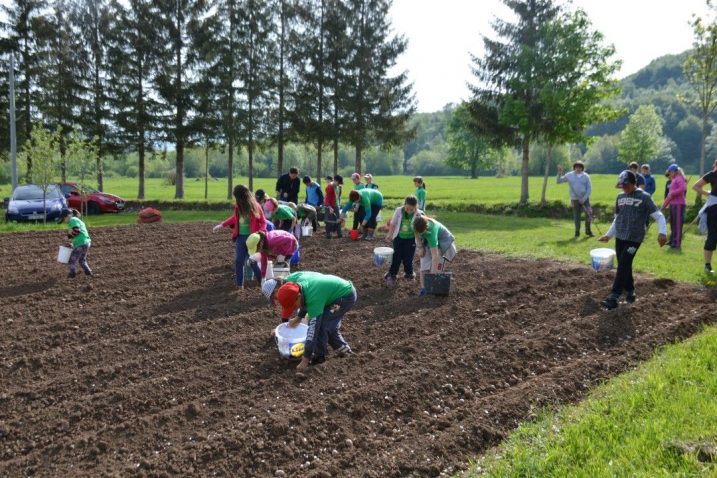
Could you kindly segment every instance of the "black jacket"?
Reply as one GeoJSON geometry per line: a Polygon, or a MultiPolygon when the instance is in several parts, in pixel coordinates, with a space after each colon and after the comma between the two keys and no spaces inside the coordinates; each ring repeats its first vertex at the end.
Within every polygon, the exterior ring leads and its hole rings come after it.
{"type": "Polygon", "coordinates": [[[277,200],[292,202],[298,205],[299,191],[301,182],[298,176],[293,180],[291,178],[288,173],[287,173],[280,176],[276,184],[277,200]]]}

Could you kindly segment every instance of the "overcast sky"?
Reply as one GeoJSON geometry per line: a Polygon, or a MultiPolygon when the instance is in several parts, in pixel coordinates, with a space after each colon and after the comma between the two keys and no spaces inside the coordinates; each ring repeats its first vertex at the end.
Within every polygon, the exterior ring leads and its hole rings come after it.
{"type": "MultiPolygon", "coordinates": [[[[469,52],[480,56],[482,52],[482,35],[493,36],[490,24],[493,17],[507,18],[510,13],[500,0],[395,0],[391,11],[394,30],[405,35],[409,41],[408,50],[399,60],[398,68],[407,70],[418,100],[418,112],[430,112],[440,110],[446,103],[459,101],[470,97],[466,81],[472,82],[469,52]]],[[[616,46],[616,57],[624,62],[618,77],[622,78],[637,71],[662,55],[683,52],[692,46],[693,35],[688,23],[693,13],[706,16],[705,0],[573,0],[574,6],[583,8],[590,17],[594,28],[603,33],[606,42],[616,46]]]]}

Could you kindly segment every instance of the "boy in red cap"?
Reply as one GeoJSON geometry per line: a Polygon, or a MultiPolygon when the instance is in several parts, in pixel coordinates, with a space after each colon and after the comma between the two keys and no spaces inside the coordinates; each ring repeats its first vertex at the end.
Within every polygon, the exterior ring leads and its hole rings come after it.
{"type": "Polygon", "coordinates": [[[262,290],[272,304],[274,300],[282,306],[282,321],[288,321],[288,327],[296,327],[307,313],[310,317],[303,357],[296,370],[303,370],[309,365],[324,363],[329,343],[339,356],[352,354],[351,348],[340,333],[341,319],[356,304],[357,294],[351,282],[336,276],[307,271],[292,273],[283,281],[267,281],[262,290]],[[295,317],[290,318],[297,309],[298,313],[295,317]]]}

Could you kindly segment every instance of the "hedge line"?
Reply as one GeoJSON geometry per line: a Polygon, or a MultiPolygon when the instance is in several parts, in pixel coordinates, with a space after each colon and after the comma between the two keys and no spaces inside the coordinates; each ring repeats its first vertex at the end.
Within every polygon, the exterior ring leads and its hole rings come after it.
{"type": "MultiPolygon", "coordinates": [[[[559,219],[572,219],[572,208],[560,201],[553,201],[545,204],[535,203],[522,204],[518,203],[486,204],[453,204],[429,203],[428,214],[434,211],[466,212],[493,215],[510,215],[522,217],[543,217],[559,219]]],[[[135,200],[129,200],[125,202],[127,211],[137,211],[144,207],[152,207],[160,210],[231,210],[232,202],[184,201],[180,200],[172,201],[148,200],[143,201],[135,200]]],[[[613,205],[596,204],[592,206],[594,217],[602,222],[610,222],[613,217],[613,205]]],[[[685,223],[691,222],[698,212],[700,206],[692,204],[687,206],[685,223]]],[[[390,208],[396,208],[400,203],[392,201],[387,201],[383,207],[390,208]]]]}

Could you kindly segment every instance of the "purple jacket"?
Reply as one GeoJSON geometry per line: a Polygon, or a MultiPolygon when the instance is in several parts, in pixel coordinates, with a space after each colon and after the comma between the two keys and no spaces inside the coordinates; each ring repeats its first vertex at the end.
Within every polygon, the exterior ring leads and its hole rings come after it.
{"type": "Polygon", "coordinates": [[[275,258],[276,256],[281,255],[290,258],[298,248],[298,241],[292,233],[281,230],[266,231],[267,246],[261,252],[261,275],[265,278],[269,257],[275,258]],[[269,254],[264,253],[265,249],[269,251],[269,254]]]}

